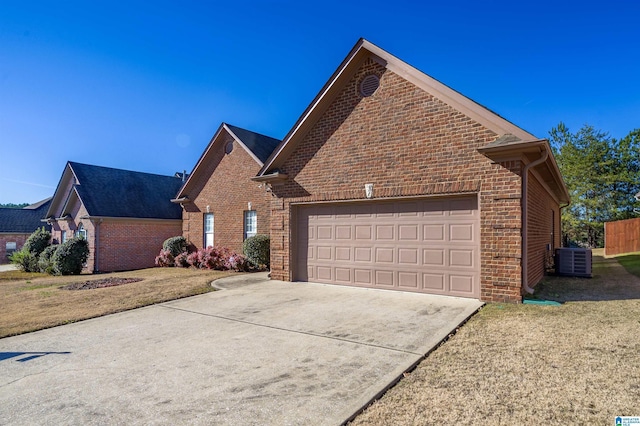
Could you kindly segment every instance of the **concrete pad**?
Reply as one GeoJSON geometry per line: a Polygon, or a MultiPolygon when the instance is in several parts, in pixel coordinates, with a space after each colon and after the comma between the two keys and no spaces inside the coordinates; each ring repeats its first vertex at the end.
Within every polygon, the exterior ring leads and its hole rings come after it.
{"type": "Polygon", "coordinates": [[[17,270],[18,269],[16,265],[12,264],[4,264],[0,265],[0,272],[15,270],[17,270]]]}
{"type": "Polygon", "coordinates": [[[216,292],[0,340],[0,404],[3,421],[9,424],[181,424],[341,424],[422,358],[427,352],[481,306],[481,302],[474,300],[324,285],[263,281],[216,292]]]}

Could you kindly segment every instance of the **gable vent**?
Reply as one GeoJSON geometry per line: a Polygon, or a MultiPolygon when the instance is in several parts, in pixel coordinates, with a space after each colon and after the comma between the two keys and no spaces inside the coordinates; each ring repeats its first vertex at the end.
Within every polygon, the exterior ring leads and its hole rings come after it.
{"type": "Polygon", "coordinates": [[[380,85],[380,81],[378,76],[372,74],[365,77],[360,84],[360,93],[363,97],[367,97],[372,96],[380,85]]]}

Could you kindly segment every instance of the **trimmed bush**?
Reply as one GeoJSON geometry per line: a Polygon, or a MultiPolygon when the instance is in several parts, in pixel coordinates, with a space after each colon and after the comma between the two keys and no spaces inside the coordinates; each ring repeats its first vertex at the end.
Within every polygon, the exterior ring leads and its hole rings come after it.
{"type": "Polygon", "coordinates": [[[168,250],[162,249],[159,254],[155,259],[155,264],[160,267],[171,267],[175,265],[175,259],[170,250],[168,250]]]}
{"type": "Polygon", "coordinates": [[[185,252],[179,254],[179,255],[175,257],[175,266],[177,267],[181,267],[188,268],[190,265],[188,261],[188,257],[189,253],[185,252]]]}
{"type": "Polygon", "coordinates": [[[267,235],[260,234],[253,236],[246,239],[243,244],[243,252],[249,261],[257,268],[264,268],[268,269],[270,264],[270,237],[267,235]]]}
{"type": "Polygon", "coordinates": [[[39,272],[38,263],[38,258],[32,253],[27,250],[23,247],[23,249],[19,251],[14,252],[9,258],[11,263],[15,265],[21,270],[25,272],[39,272]]]}
{"type": "Polygon", "coordinates": [[[87,241],[81,237],[74,237],[61,244],[53,254],[51,258],[53,265],[54,273],[58,275],[75,275],[80,274],[89,256],[89,246],[87,241]]]}
{"type": "Polygon", "coordinates": [[[33,254],[37,258],[50,244],[51,239],[51,235],[49,231],[46,231],[44,227],[42,227],[33,232],[27,239],[23,247],[23,249],[33,254]]]}
{"type": "Polygon", "coordinates": [[[188,251],[189,245],[186,239],[182,236],[178,236],[172,237],[164,241],[163,246],[163,250],[169,251],[174,258],[180,254],[188,251]]]}
{"type": "Polygon", "coordinates": [[[46,247],[39,257],[38,262],[38,267],[40,272],[50,274],[54,274],[54,267],[52,257],[56,250],[58,249],[59,245],[51,245],[46,247]]]}

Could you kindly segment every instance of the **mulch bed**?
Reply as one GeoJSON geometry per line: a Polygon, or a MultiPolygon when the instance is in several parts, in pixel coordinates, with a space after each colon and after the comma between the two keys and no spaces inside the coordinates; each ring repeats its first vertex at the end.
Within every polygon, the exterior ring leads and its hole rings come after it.
{"type": "Polygon", "coordinates": [[[142,278],[118,278],[112,277],[110,278],[106,278],[82,282],[70,284],[65,286],[61,287],[61,289],[68,290],[83,290],[101,288],[111,287],[130,283],[142,281],[142,278]]]}

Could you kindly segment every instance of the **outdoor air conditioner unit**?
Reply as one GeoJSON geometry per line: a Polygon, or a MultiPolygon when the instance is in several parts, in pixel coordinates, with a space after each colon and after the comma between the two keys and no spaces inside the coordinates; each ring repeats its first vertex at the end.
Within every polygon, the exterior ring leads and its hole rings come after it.
{"type": "Polygon", "coordinates": [[[582,277],[592,277],[592,254],[591,249],[577,248],[557,248],[555,254],[556,273],[559,275],[582,277]]]}

